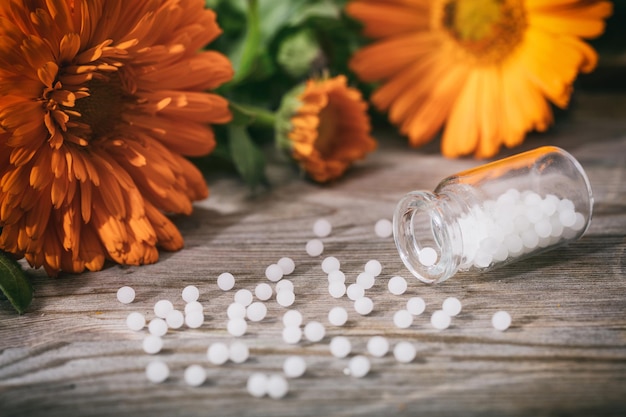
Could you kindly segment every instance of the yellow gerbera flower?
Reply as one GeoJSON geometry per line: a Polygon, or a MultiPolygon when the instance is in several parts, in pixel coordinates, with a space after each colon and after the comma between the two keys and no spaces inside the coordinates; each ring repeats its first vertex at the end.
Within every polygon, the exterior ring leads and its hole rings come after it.
{"type": "Polygon", "coordinates": [[[567,106],[572,90],[572,84],[578,73],[591,71],[596,67],[597,56],[594,50],[580,39],[598,37],[604,30],[604,19],[612,13],[612,5],[609,1],[577,0],[354,0],[347,5],[347,12],[364,23],[364,34],[378,41],[356,52],[351,61],[351,68],[366,82],[382,82],[370,99],[378,109],[386,111],[391,122],[398,125],[401,133],[407,135],[411,145],[418,146],[428,141],[445,125],[441,146],[443,155],[453,157],[473,153],[478,157],[490,157],[497,153],[502,144],[510,148],[521,143],[526,133],[534,129],[544,131],[553,120],[548,100],[562,108],[567,106]]]}
{"type": "Polygon", "coordinates": [[[287,135],[292,156],[312,179],[318,182],[326,182],[339,178],[356,161],[364,158],[367,153],[376,149],[376,142],[370,135],[371,126],[367,112],[367,104],[358,90],[348,86],[346,77],[341,75],[333,78],[309,79],[298,97],[297,107],[291,118],[291,130],[287,135]]]}
{"type": "Polygon", "coordinates": [[[201,174],[183,155],[199,155],[209,153],[215,145],[213,130],[207,124],[227,122],[231,117],[226,100],[219,96],[203,92],[230,80],[233,72],[229,61],[220,53],[199,50],[221,33],[214,12],[204,9],[204,0],[103,0],[85,1],[63,0],[5,0],[0,6],[0,248],[26,258],[31,265],[44,268],[52,276],[61,270],[75,272],[101,269],[106,258],[124,264],[152,263],[158,259],[157,245],[168,250],[181,249],[183,240],[177,228],[163,213],[191,213],[192,201],[207,196],[208,190],[201,174]]]}

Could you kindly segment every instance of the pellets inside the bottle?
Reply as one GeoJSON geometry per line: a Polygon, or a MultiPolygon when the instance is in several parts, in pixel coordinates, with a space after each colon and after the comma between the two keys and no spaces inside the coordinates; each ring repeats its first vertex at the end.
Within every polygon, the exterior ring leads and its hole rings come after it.
{"type": "Polygon", "coordinates": [[[442,309],[448,316],[453,317],[458,315],[461,311],[462,305],[459,299],[455,297],[447,297],[442,304],[442,309]]]}
{"type": "Polygon", "coordinates": [[[423,247],[419,252],[418,256],[419,262],[423,265],[427,267],[434,265],[436,263],[438,256],[436,250],[430,247],[423,247]]]}
{"type": "Polygon", "coordinates": [[[398,362],[405,363],[410,363],[415,359],[416,355],[416,349],[414,345],[409,342],[403,341],[396,344],[393,350],[394,357],[398,362]]]}
{"type": "Polygon", "coordinates": [[[287,257],[281,257],[277,262],[277,263],[281,268],[283,271],[283,275],[288,275],[292,273],[295,269],[295,263],[291,258],[287,257]]]}
{"type": "Polygon", "coordinates": [[[381,219],[376,222],[375,227],[375,233],[378,237],[385,238],[389,237],[392,235],[393,229],[392,223],[390,220],[386,219],[381,219]]]}
{"type": "Polygon", "coordinates": [[[306,372],[307,366],[305,360],[300,356],[290,356],[285,359],[283,366],[283,370],[285,374],[288,378],[298,378],[302,376],[306,372]]]}
{"type": "Polygon", "coordinates": [[[407,282],[404,277],[398,276],[394,276],[388,280],[388,288],[389,292],[395,295],[400,295],[404,294],[407,289],[407,282]]]}
{"type": "Polygon", "coordinates": [[[262,320],[266,317],[267,312],[267,308],[265,304],[261,302],[252,302],[246,309],[246,316],[250,321],[254,322],[258,322],[262,320]]]}
{"type": "Polygon", "coordinates": [[[329,348],[331,353],[334,357],[340,358],[344,358],[351,353],[352,347],[351,343],[347,337],[341,336],[336,336],[331,339],[329,344],[329,348]]]}
{"type": "Polygon", "coordinates": [[[426,305],[424,300],[420,297],[412,297],[407,300],[406,307],[406,308],[412,315],[417,316],[421,315],[425,310],[426,305]]]}
{"type": "Polygon", "coordinates": [[[303,317],[301,313],[297,310],[288,310],[283,314],[282,318],[283,326],[286,327],[294,326],[297,327],[301,325],[303,321],[303,317]]]}
{"type": "Polygon", "coordinates": [[[156,302],[154,306],[154,312],[157,317],[162,318],[164,319],[174,308],[172,302],[168,300],[163,299],[156,302]]]}
{"type": "Polygon", "coordinates": [[[164,362],[160,360],[153,360],[147,364],[145,372],[148,380],[153,383],[161,383],[165,381],[170,375],[170,371],[168,365],[164,362]]]}
{"type": "Polygon", "coordinates": [[[163,342],[162,337],[150,334],[144,338],[142,345],[144,352],[151,354],[155,354],[161,351],[163,347],[163,342]]]}
{"type": "Polygon", "coordinates": [[[451,322],[451,317],[442,310],[438,310],[432,313],[431,320],[431,325],[436,329],[441,330],[446,329],[450,326],[451,322]]]}
{"type": "Polygon", "coordinates": [[[227,332],[233,336],[238,337],[242,336],[246,333],[247,329],[247,323],[244,319],[238,318],[230,319],[227,324],[227,332]]]}
{"type": "Polygon", "coordinates": [[[162,319],[157,317],[149,321],[148,328],[150,334],[158,336],[162,336],[166,334],[168,329],[168,326],[165,320],[162,319]]]}
{"type": "Polygon", "coordinates": [[[346,323],[348,318],[348,314],[345,308],[337,306],[331,309],[328,314],[328,319],[331,324],[335,326],[342,326],[346,323]]]}
{"type": "Polygon", "coordinates": [[[369,274],[375,277],[379,276],[381,274],[382,270],[382,266],[380,262],[378,260],[372,259],[367,262],[364,267],[364,271],[369,274]]]}
{"type": "Polygon", "coordinates": [[[286,379],[281,375],[270,375],[267,381],[267,395],[271,398],[276,399],[280,399],[286,396],[289,390],[289,385],[286,379]]]}
{"type": "Polygon", "coordinates": [[[199,297],[199,290],[196,286],[192,285],[189,285],[184,288],[182,292],[182,296],[183,300],[187,303],[194,301],[197,301],[199,297]]]}
{"type": "Polygon", "coordinates": [[[354,301],[354,308],[357,313],[361,315],[366,315],[370,314],[373,310],[374,305],[372,299],[364,296],[354,301]]]}
{"type": "Polygon", "coordinates": [[[322,254],[324,250],[324,245],[322,241],[318,239],[312,239],[307,242],[305,248],[307,254],[312,257],[316,257],[322,254]]]}
{"type": "Polygon", "coordinates": [[[210,363],[216,365],[221,365],[227,362],[229,358],[230,352],[229,347],[225,344],[221,342],[213,342],[207,350],[207,358],[210,363]]]}
{"type": "Polygon", "coordinates": [[[197,387],[203,384],[206,380],[206,371],[201,365],[193,364],[187,367],[184,372],[184,379],[186,384],[190,386],[197,387]]]}
{"type": "Polygon", "coordinates": [[[413,324],[414,316],[407,310],[400,310],[395,312],[393,318],[394,325],[399,328],[404,329],[409,327],[413,324]]]}
{"type": "Polygon", "coordinates": [[[347,288],[346,293],[349,299],[354,301],[358,299],[363,297],[365,293],[365,289],[360,285],[356,283],[352,284],[350,284],[347,288]]]}
{"type": "Polygon", "coordinates": [[[255,294],[256,298],[262,301],[264,301],[269,300],[272,296],[273,292],[272,287],[268,284],[264,282],[259,284],[255,287],[254,296],[255,294]]]}
{"type": "Polygon", "coordinates": [[[235,284],[235,280],[234,276],[230,273],[229,272],[225,272],[221,274],[220,274],[217,279],[217,284],[220,289],[224,291],[228,291],[232,289],[233,288],[235,284]]]}
{"type": "Polygon", "coordinates": [[[253,300],[253,296],[251,291],[247,289],[244,288],[237,291],[234,296],[234,302],[238,303],[246,307],[251,304],[253,300]]]}
{"type": "Polygon", "coordinates": [[[284,274],[282,267],[281,267],[277,264],[272,264],[268,266],[267,266],[265,270],[265,275],[270,281],[275,282],[279,281],[283,276],[284,274]]]}
{"type": "Polygon", "coordinates": [[[285,290],[281,290],[283,291],[279,291],[276,295],[276,299],[277,303],[283,307],[288,307],[292,305],[295,301],[295,295],[293,291],[285,290]]]}
{"type": "Polygon", "coordinates": [[[243,342],[235,341],[230,345],[229,350],[229,359],[234,363],[239,364],[243,363],[248,360],[249,356],[249,349],[247,345],[243,342]]]}
{"type": "Polygon", "coordinates": [[[320,322],[314,321],[310,321],[305,325],[304,332],[306,339],[312,342],[318,342],[324,338],[325,334],[325,328],[320,322]]]}
{"type": "Polygon", "coordinates": [[[375,277],[371,274],[367,272],[361,272],[357,277],[356,283],[365,289],[369,289],[372,288],[375,282],[375,277]]]}
{"type": "Polygon", "coordinates": [[[246,384],[246,388],[249,394],[256,398],[260,398],[266,395],[267,391],[268,379],[266,375],[262,373],[254,373],[249,376],[246,384]]]}
{"type": "Polygon", "coordinates": [[[233,302],[228,306],[227,311],[227,315],[229,319],[242,319],[246,317],[246,307],[239,303],[233,302]]]}
{"type": "Polygon", "coordinates": [[[128,286],[123,286],[118,289],[117,293],[117,297],[118,301],[124,304],[128,304],[133,302],[135,298],[135,291],[132,287],[128,286]]]}
{"type": "Polygon", "coordinates": [[[347,290],[346,285],[342,282],[338,281],[334,281],[328,284],[328,291],[330,295],[334,298],[340,298],[344,296],[347,290]]]}
{"type": "Polygon", "coordinates": [[[382,357],[386,355],[389,350],[389,343],[385,337],[381,336],[373,336],[368,340],[367,345],[367,350],[372,356],[377,357],[382,357]]]}
{"type": "Polygon", "coordinates": [[[193,311],[185,315],[185,323],[189,328],[193,328],[193,329],[201,327],[204,322],[204,313],[201,311],[193,311]]]}
{"type": "Polygon", "coordinates": [[[292,292],[294,292],[294,285],[292,281],[287,279],[282,279],[281,281],[277,282],[275,286],[275,290],[277,293],[284,290],[292,292]]]}
{"type": "Polygon", "coordinates": [[[297,344],[302,338],[302,333],[303,333],[301,328],[297,326],[285,326],[282,331],[282,337],[284,342],[288,344],[297,344]]]}
{"type": "Polygon", "coordinates": [[[506,330],[510,327],[511,323],[511,317],[509,313],[505,311],[497,311],[492,317],[492,326],[497,330],[502,331],[506,330]]]}
{"type": "Polygon", "coordinates": [[[323,271],[328,274],[333,271],[339,270],[340,268],[340,262],[337,258],[333,256],[330,256],[323,259],[321,266],[323,271]]]}
{"type": "Polygon", "coordinates": [[[313,225],[313,233],[318,237],[325,237],[329,236],[332,230],[332,225],[327,219],[321,218],[317,220],[316,220],[313,225]]]}
{"type": "Polygon", "coordinates": [[[358,355],[351,358],[348,364],[347,372],[346,373],[351,376],[356,378],[360,378],[364,377],[370,372],[371,366],[369,359],[365,356],[361,355],[358,355]]]}
{"type": "Polygon", "coordinates": [[[146,323],[145,317],[142,313],[136,312],[131,312],[127,317],[126,322],[127,326],[130,330],[137,331],[141,330],[145,327],[146,323]]]}

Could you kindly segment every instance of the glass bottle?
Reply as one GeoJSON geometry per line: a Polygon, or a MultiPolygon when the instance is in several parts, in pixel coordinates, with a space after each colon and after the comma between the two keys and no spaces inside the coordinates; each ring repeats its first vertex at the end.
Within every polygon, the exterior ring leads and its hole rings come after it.
{"type": "Polygon", "coordinates": [[[483,271],[537,254],[580,238],[588,228],[592,214],[593,198],[589,181],[581,165],[572,155],[557,147],[545,146],[455,174],[442,180],[434,191],[413,191],[404,196],[397,205],[393,221],[394,239],[401,258],[412,274],[425,283],[436,283],[444,281],[460,271],[476,270],[483,271]]]}

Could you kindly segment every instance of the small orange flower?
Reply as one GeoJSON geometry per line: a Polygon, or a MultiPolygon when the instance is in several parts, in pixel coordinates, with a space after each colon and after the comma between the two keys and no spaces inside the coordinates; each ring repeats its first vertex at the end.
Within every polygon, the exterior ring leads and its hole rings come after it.
{"type": "Polygon", "coordinates": [[[226,99],[206,92],[231,79],[233,72],[229,60],[219,53],[199,50],[221,33],[214,12],[204,9],[204,0],[102,0],[86,1],[64,0],[5,0],[0,5],[0,208],[0,248],[25,258],[34,267],[44,267],[48,274],[55,275],[61,270],[73,272],[102,269],[105,259],[133,265],[155,262],[158,258],[157,245],[167,250],[176,250],[184,246],[180,232],[164,213],[191,213],[193,201],[208,196],[208,190],[201,173],[183,155],[195,156],[209,153],[216,144],[210,123],[226,123],[231,117],[226,99]]]}
{"type": "Polygon", "coordinates": [[[351,59],[351,67],[363,81],[380,83],[370,99],[377,108],[387,112],[391,122],[399,126],[400,132],[408,136],[411,145],[418,146],[430,141],[445,124],[441,146],[443,155],[453,157],[473,153],[478,157],[494,156],[502,145],[512,147],[521,144],[526,133],[532,130],[544,131],[553,120],[548,100],[562,108],[567,106],[572,90],[572,84],[579,72],[591,72],[598,62],[596,52],[580,38],[598,37],[604,30],[604,19],[611,14],[611,2],[598,0],[353,0],[348,3],[347,12],[364,23],[364,34],[377,40],[360,50],[351,59]]]}
{"type": "Polygon", "coordinates": [[[367,112],[367,105],[358,90],[347,86],[346,76],[338,76],[334,78],[314,79],[308,80],[303,92],[298,97],[300,103],[290,120],[292,128],[288,135],[292,156],[312,179],[318,182],[327,182],[343,175],[353,162],[364,158],[366,154],[376,149],[376,142],[370,135],[371,126],[367,112]]]}

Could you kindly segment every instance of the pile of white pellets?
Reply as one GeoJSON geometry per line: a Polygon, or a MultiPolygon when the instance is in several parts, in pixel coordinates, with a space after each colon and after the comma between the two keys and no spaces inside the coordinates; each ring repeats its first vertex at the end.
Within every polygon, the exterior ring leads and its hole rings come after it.
{"type": "MultiPolygon", "coordinates": [[[[353,352],[352,343],[348,337],[340,335],[327,339],[324,318],[305,322],[301,312],[290,307],[295,303],[296,295],[293,281],[285,278],[294,272],[296,265],[292,258],[284,257],[265,268],[265,277],[268,282],[259,282],[253,289],[241,288],[234,292],[233,301],[226,310],[227,322],[226,329],[233,339],[232,343],[214,342],[207,345],[206,358],[209,364],[219,366],[229,362],[239,364],[246,362],[250,356],[248,345],[239,338],[246,335],[248,322],[261,322],[267,318],[268,309],[265,303],[274,298],[277,304],[286,309],[281,319],[283,327],[282,338],[286,345],[297,345],[304,340],[308,343],[327,343],[330,354],[339,359],[348,358],[343,374],[356,378],[366,377],[372,368],[369,357],[382,358],[391,351],[398,363],[411,363],[417,354],[415,344],[399,340],[392,349],[389,340],[380,334],[370,337],[366,344],[366,352],[353,352]]],[[[134,332],[147,332],[142,343],[143,352],[156,357],[146,366],[145,375],[151,383],[162,383],[170,377],[170,367],[156,356],[163,348],[163,338],[169,330],[182,328],[201,329],[205,319],[204,307],[200,301],[200,291],[196,286],[190,285],[182,289],[183,309],[176,309],[172,301],[163,299],[153,304],[154,316],[148,321],[144,314],[134,311],[127,315],[126,326],[134,332]]],[[[332,306],[332,300],[346,297],[353,302],[354,311],[361,316],[368,316],[375,308],[373,299],[366,294],[380,279],[383,267],[379,261],[374,259],[367,261],[353,283],[346,284],[346,274],[342,272],[340,259],[328,255],[321,261],[321,269],[327,275],[329,300],[328,323],[336,328],[346,325],[349,312],[342,306],[332,306]]],[[[306,373],[307,364],[303,356],[293,355],[286,358],[282,368],[271,374],[254,372],[249,375],[246,386],[248,393],[255,397],[284,398],[289,392],[289,379],[302,377],[306,373]]],[[[427,303],[420,297],[411,297],[392,316],[392,324],[401,329],[409,329],[415,318],[425,312],[427,303]]],[[[443,330],[450,326],[454,317],[460,314],[462,309],[461,300],[448,296],[430,318],[430,323],[434,329],[443,330]]],[[[305,249],[310,257],[320,257],[324,251],[323,239],[332,233],[332,225],[325,219],[318,219],[313,226],[314,238],[306,242],[305,249]]],[[[193,363],[186,367],[183,379],[188,386],[195,387],[203,385],[208,377],[204,363],[193,363]]],[[[386,280],[389,293],[398,296],[404,294],[408,286],[405,278],[395,275],[386,280]]],[[[511,325],[511,317],[506,311],[498,311],[492,317],[492,326],[502,332],[511,325]]],[[[235,288],[236,280],[233,274],[224,271],[217,278],[216,283],[220,290],[228,292],[235,288]]],[[[393,232],[390,220],[382,219],[375,224],[374,231],[379,238],[389,238],[393,232]]],[[[116,291],[120,303],[131,304],[135,298],[135,290],[127,285],[116,291]]]]}

